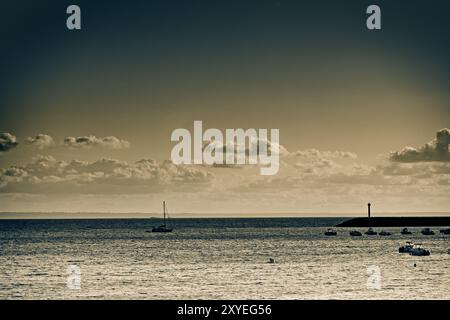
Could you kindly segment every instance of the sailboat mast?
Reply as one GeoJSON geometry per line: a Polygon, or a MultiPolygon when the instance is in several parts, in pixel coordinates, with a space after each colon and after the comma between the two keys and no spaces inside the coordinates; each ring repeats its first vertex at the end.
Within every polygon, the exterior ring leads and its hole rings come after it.
{"type": "Polygon", "coordinates": [[[166,210],[165,201],[163,201],[163,207],[164,221],[164,225],[166,225],[166,210]]]}

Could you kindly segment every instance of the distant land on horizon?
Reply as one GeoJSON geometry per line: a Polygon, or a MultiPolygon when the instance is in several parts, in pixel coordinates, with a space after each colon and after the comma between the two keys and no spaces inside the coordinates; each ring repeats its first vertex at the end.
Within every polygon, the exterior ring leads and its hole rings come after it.
{"type": "MultiPolygon", "coordinates": [[[[126,213],[116,212],[0,212],[0,220],[11,219],[156,219],[161,218],[161,213],[150,213],[130,212],[126,213]]],[[[350,219],[355,218],[366,218],[366,213],[335,213],[329,212],[319,213],[303,213],[282,212],[278,213],[173,213],[169,216],[174,219],[191,218],[346,218],[350,219]]],[[[372,220],[378,217],[389,218],[394,218],[398,219],[412,217],[420,218],[439,217],[450,217],[450,212],[386,212],[382,213],[372,214],[372,220]]]]}

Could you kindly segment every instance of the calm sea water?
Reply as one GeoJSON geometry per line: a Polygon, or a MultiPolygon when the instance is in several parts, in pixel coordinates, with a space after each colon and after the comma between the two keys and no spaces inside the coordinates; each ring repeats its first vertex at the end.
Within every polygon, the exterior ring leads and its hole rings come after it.
{"type": "Polygon", "coordinates": [[[436,236],[422,236],[419,228],[411,228],[413,236],[401,236],[397,228],[385,228],[395,234],[390,237],[364,237],[352,239],[345,228],[338,229],[338,237],[323,236],[326,227],[335,225],[344,219],[279,218],[275,219],[173,219],[174,233],[162,234],[145,232],[161,221],[135,219],[103,220],[0,220],[0,299],[450,299],[450,256],[446,253],[450,244],[450,236],[444,236],[436,232],[436,236]],[[430,257],[415,257],[398,253],[398,247],[408,240],[420,242],[433,252],[430,257]],[[266,263],[270,256],[276,261],[272,264],[266,263]],[[80,271],[79,283],[76,277],[80,271]]]}

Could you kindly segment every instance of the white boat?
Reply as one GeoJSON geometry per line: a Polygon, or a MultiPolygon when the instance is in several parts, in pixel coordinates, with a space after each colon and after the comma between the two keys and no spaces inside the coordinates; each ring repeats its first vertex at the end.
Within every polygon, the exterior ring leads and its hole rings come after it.
{"type": "Polygon", "coordinates": [[[337,234],[337,232],[330,228],[328,228],[326,232],[324,234],[327,236],[336,236],[337,234]]]}
{"type": "Polygon", "coordinates": [[[414,246],[411,242],[407,241],[405,245],[399,248],[399,253],[410,253],[414,247],[414,246]]]}
{"type": "Polygon", "coordinates": [[[410,255],[415,256],[428,256],[430,255],[430,251],[422,247],[421,244],[415,244],[413,248],[410,253],[410,255]]]}

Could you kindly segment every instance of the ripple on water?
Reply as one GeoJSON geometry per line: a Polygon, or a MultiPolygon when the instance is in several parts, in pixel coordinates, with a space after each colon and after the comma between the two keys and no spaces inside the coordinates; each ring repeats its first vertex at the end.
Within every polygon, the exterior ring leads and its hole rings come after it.
{"type": "Polygon", "coordinates": [[[419,234],[415,234],[407,239],[419,242],[432,249],[431,257],[413,257],[396,252],[406,239],[400,236],[369,240],[366,236],[356,240],[342,234],[332,239],[323,237],[323,228],[308,227],[270,228],[191,228],[181,229],[168,236],[144,233],[141,228],[117,225],[116,228],[97,228],[90,223],[91,228],[60,227],[42,225],[34,230],[26,227],[2,231],[2,237],[6,239],[21,239],[9,243],[7,250],[0,255],[0,297],[8,299],[177,299],[249,299],[325,299],[449,299],[450,276],[449,255],[445,253],[450,239],[437,236],[424,238],[419,234]],[[81,290],[71,290],[67,288],[67,266],[76,263],[81,269],[81,290]],[[367,288],[368,266],[379,266],[381,273],[381,290],[372,290],[367,288]],[[268,257],[276,259],[274,264],[267,264],[268,257]]]}

